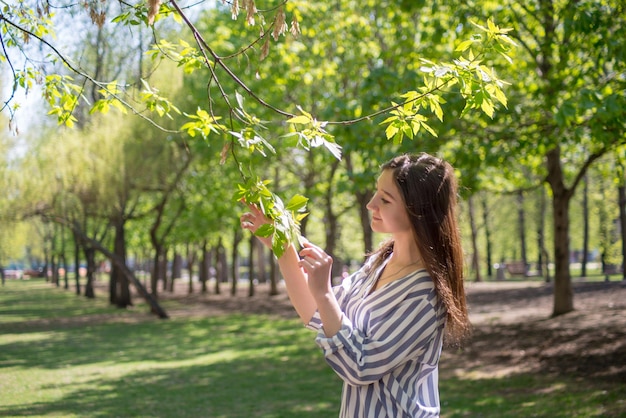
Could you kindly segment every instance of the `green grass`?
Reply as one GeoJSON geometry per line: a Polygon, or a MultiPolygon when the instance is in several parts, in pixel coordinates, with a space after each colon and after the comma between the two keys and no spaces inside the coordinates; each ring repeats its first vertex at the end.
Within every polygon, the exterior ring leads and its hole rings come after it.
{"type": "MultiPolygon", "coordinates": [[[[236,315],[204,318],[180,318],[161,320],[147,314],[144,306],[124,311],[109,307],[105,295],[90,301],[38,280],[21,281],[10,280],[0,291],[0,416],[7,417],[269,417],[337,417],[339,408],[341,383],[325,364],[319,351],[313,342],[313,334],[294,321],[268,316],[236,315]]],[[[440,384],[443,416],[448,418],[465,417],[622,417],[626,409],[626,384],[593,382],[540,375],[516,375],[508,378],[443,379],[440,384]]]]}
{"type": "Polygon", "coordinates": [[[127,312],[108,307],[105,297],[89,300],[38,281],[9,281],[0,291],[0,416],[127,417],[328,417],[338,415],[341,384],[325,364],[313,341],[313,335],[296,321],[264,316],[237,315],[209,318],[160,320],[139,312],[127,312]]]}
{"type": "Polygon", "coordinates": [[[460,379],[446,379],[441,385],[442,417],[450,418],[473,417],[471,418],[488,417],[525,418],[535,417],[554,418],[622,417],[626,416],[626,383],[587,381],[570,378],[537,375],[521,374],[502,378],[460,379]]]}

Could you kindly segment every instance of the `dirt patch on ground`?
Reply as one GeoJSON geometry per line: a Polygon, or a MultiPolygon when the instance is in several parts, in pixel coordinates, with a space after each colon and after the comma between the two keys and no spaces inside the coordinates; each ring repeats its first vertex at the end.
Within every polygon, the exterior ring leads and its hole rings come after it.
{"type": "Polygon", "coordinates": [[[552,318],[553,298],[553,288],[551,284],[535,283],[487,283],[469,284],[468,298],[474,330],[474,335],[463,351],[456,353],[444,352],[442,364],[447,364],[443,371],[459,375],[467,374],[495,376],[505,376],[511,373],[521,373],[564,374],[580,378],[626,383],[626,282],[597,282],[593,283],[577,283],[573,285],[575,311],[552,318]]]}
{"type": "MultiPolygon", "coordinates": [[[[469,309],[474,331],[471,339],[461,351],[444,350],[441,375],[470,375],[474,377],[501,377],[513,373],[567,374],[576,377],[626,383],[626,282],[573,283],[575,311],[551,318],[553,306],[553,285],[539,282],[510,282],[470,283],[467,289],[469,309]]],[[[164,293],[159,297],[163,300],[175,299],[181,303],[179,308],[169,309],[168,314],[173,317],[217,315],[236,312],[258,313],[293,318],[297,317],[283,288],[279,288],[279,295],[269,296],[269,288],[262,284],[255,287],[254,296],[248,296],[249,287],[240,285],[235,296],[230,296],[230,289],[224,286],[220,295],[215,294],[213,289],[202,295],[197,288],[191,295],[182,283],[174,294],[164,293]]]]}

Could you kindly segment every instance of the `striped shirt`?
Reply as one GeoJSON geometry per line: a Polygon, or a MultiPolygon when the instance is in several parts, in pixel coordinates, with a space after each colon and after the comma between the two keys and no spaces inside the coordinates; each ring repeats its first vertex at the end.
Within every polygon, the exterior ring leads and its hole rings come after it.
{"type": "Polygon", "coordinates": [[[306,327],[318,331],[316,342],[322,349],[327,362],[343,381],[342,400],[340,418],[366,417],[370,418],[439,417],[440,409],[438,386],[438,363],[441,352],[446,314],[445,309],[436,294],[432,280],[425,270],[418,270],[389,283],[372,293],[371,289],[384,268],[384,264],[367,274],[363,268],[344,280],[341,285],[333,287],[342,312],[342,326],[337,334],[329,338],[325,336],[319,314],[314,315],[306,327]]]}

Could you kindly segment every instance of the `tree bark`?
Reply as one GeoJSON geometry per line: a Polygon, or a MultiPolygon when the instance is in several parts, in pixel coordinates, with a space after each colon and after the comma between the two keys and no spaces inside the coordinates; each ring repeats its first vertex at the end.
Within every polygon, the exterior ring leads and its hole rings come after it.
{"type": "Polygon", "coordinates": [[[589,248],[589,216],[588,193],[588,185],[589,179],[586,175],[584,180],[583,195],[583,243],[581,265],[581,277],[587,277],[587,268],[589,248]]]}
{"type": "Polygon", "coordinates": [[[624,269],[624,264],[626,260],[626,185],[621,184],[618,188],[619,200],[619,212],[620,228],[620,232],[622,239],[622,280],[626,280],[626,272],[624,269]]]}
{"type": "MultiPolygon", "coordinates": [[[[129,282],[126,276],[118,265],[113,265],[111,271],[111,275],[115,277],[116,289],[114,290],[115,294],[115,304],[122,309],[132,305],[129,282]]],[[[126,245],[124,220],[121,218],[116,220],[115,224],[114,253],[124,266],[126,265],[126,245]]]]}
{"type": "Polygon", "coordinates": [[[269,295],[272,296],[278,295],[279,293],[277,285],[279,278],[279,271],[276,260],[272,252],[268,255],[268,259],[270,266],[270,286],[269,295]]]}
{"type": "Polygon", "coordinates": [[[231,268],[231,287],[230,292],[231,296],[235,296],[237,292],[237,285],[240,277],[239,272],[239,245],[243,239],[243,235],[240,228],[236,227],[235,229],[232,249],[231,256],[232,263],[231,268]]]}
{"type": "MultiPolygon", "coordinates": [[[[74,242],[74,257],[75,279],[75,291],[76,295],[81,295],[81,288],[79,272],[80,262],[80,249],[79,240],[75,233],[73,234],[74,242]]],[[[45,272],[44,270],[44,274],[48,274],[45,272]]],[[[45,268],[47,271],[47,266],[45,268]]]]}
{"type": "Polygon", "coordinates": [[[169,283],[169,289],[168,287],[169,292],[174,292],[175,288],[175,280],[181,277],[182,269],[182,258],[179,253],[175,251],[171,270],[171,277],[169,283]]]}
{"type": "Polygon", "coordinates": [[[473,200],[473,196],[468,197],[468,206],[470,222],[471,233],[472,249],[472,267],[475,273],[475,282],[481,282],[482,280],[480,271],[479,258],[479,252],[477,242],[477,230],[475,218],[475,213],[473,200]]]}
{"type": "Polygon", "coordinates": [[[221,255],[221,251],[223,251],[222,241],[221,236],[215,249],[215,254],[214,252],[215,260],[215,279],[214,290],[215,294],[221,294],[221,287],[220,283],[222,275],[222,269],[226,267],[222,263],[221,255]]]}
{"type": "Polygon", "coordinates": [[[548,252],[545,245],[545,228],[546,206],[546,198],[545,189],[542,185],[540,189],[540,197],[539,195],[540,202],[537,223],[537,236],[538,258],[538,269],[540,277],[545,275],[545,282],[548,283],[551,281],[549,265],[549,259],[548,252]]]}
{"type": "Polygon", "coordinates": [[[249,241],[249,268],[248,277],[249,281],[248,296],[253,297],[255,292],[254,281],[256,274],[255,257],[256,237],[252,234],[249,241]]]}
{"type": "Polygon", "coordinates": [[[554,253],[555,271],[553,316],[557,316],[570,312],[574,310],[573,295],[569,265],[569,204],[571,197],[571,191],[566,188],[564,182],[564,176],[561,165],[560,158],[560,149],[558,146],[547,153],[547,159],[548,175],[547,180],[552,189],[553,196],[552,201],[554,225],[554,253]]]}
{"type": "Polygon", "coordinates": [[[153,242],[153,251],[152,270],[150,280],[150,285],[151,293],[155,298],[158,297],[158,283],[159,279],[163,277],[163,265],[162,261],[164,257],[163,251],[163,247],[157,242],[153,242]]]}
{"type": "Polygon", "coordinates": [[[211,255],[208,249],[208,244],[206,240],[204,240],[201,248],[202,255],[199,268],[199,280],[201,284],[201,293],[205,295],[208,291],[207,283],[209,279],[210,275],[209,275],[211,263],[210,261],[211,255]]]}
{"type": "Polygon", "coordinates": [[[489,277],[493,277],[493,266],[492,251],[491,232],[489,220],[489,211],[488,204],[486,196],[483,196],[482,200],[481,198],[484,231],[485,231],[486,256],[487,276],[489,277]]]}
{"type": "MultiPolygon", "coordinates": [[[[95,298],[94,283],[95,257],[95,250],[93,247],[86,245],[84,248],[85,255],[87,268],[86,276],[85,293],[85,297],[92,299],[95,298]]],[[[81,269],[77,268],[76,273],[78,276],[81,269]]]]}
{"type": "Polygon", "coordinates": [[[521,258],[524,268],[524,277],[527,277],[528,273],[528,265],[525,224],[524,196],[523,191],[518,191],[517,197],[518,215],[518,231],[520,243],[521,258]]]}

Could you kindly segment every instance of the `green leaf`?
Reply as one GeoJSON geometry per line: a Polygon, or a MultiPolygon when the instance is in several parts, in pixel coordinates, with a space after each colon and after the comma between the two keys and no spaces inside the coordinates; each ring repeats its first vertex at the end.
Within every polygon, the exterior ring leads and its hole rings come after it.
{"type": "Polygon", "coordinates": [[[301,116],[296,116],[292,118],[287,120],[288,123],[297,124],[307,124],[311,123],[312,120],[308,117],[303,115],[299,115],[301,116]]]}
{"type": "Polygon", "coordinates": [[[293,196],[287,204],[286,209],[295,212],[299,211],[305,208],[307,203],[309,199],[301,195],[297,194],[298,195],[293,196]]]}
{"type": "Polygon", "coordinates": [[[463,41],[455,50],[455,51],[460,52],[462,52],[466,50],[472,45],[474,41],[472,40],[465,40],[467,41],[463,41]]]}
{"type": "Polygon", "coordinates": [[[271,224],[265,224],[261,226],[256,230],[255,235],[264,238],[271,236],[274,234],[275,229],[273,225],[271,224]]]}
{"type": "Polygon", "coordinates": [[[385,133],[388,140],[389,140],[395,136],[398,132],[399,130],[400,129],[393,124],[391,124],[386,128],[385,133]]]}

